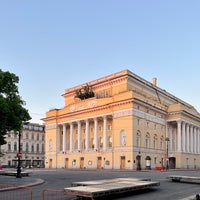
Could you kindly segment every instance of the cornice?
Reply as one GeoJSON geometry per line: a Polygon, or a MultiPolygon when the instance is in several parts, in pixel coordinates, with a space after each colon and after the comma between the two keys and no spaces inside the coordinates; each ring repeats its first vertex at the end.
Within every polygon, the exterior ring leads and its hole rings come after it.
{"type": "Polygon", "coordinates": [[[194,115],[186,111],[182,110],[180,111],[176,111],[168,113],[169,116],[172,115],[170,116],[175,115],[181,114],[179,115],[185,116],[196,121],[200,122],[200,117],[194,115]]]}

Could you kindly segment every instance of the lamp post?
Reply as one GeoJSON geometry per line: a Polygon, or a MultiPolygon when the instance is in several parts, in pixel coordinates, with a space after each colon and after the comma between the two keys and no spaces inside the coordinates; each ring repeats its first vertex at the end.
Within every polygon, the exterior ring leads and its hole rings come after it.
{"type": "Polygon", "coordinates": [[[140,152],[141,154],[140,149],[137,156],[136,155],[137,166],[137,170],[140,171],[141,169],[141,157],[140,152]]]}
{"type": "Polygon", "coordinates": [[[170,141],[168,137],[167,136],[165,140],[166,142],[166,167],[167,171],[169,167],[169,163],[168,152],[168,142],[170,141]]]}
{"type": "Polygon", "coordinates": [[[18,146],[18,154],[17,152],[18,162],[17,171],[16,178],[22,178],[21,171],[21,166],[20,159],[22,155],[21,153],[20,144],[21,134],[19,131],[18,137],[19,135],[18,146]]]}

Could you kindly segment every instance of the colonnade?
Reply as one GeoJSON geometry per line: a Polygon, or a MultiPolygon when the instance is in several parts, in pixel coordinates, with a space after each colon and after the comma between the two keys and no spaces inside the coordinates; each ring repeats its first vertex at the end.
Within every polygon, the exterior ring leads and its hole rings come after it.
{"type": "Polygon", "coordinates": [[[188,153],[196,154],[200,154],[200,142],[199,144],[200,138],[200,127],[197,126],[191,123],[180,120],[176,121],[177,125],[175,129],[175,131],[172,125],[174,123],[168,122],[167,125],[167,130],[166,137],[170,138],[169,139],[169,151],[172,152],[174,151],[188,153]]]}
{"type": "Polygon", "coordinates": [[[93,148],[91,149],[97,150],[99,149],[99,138],[100,134],[98,129],[100,125],[103,127],[102,134],[101,134],[103,138],[103,145],[102,150],[106,150],[108,146],[108,127],[107,129],[108,123],[108,115],[104,116],[91,118],[82,120],[68,122],[66,123],[59,124],[57,128],[57,138],[58,144],[57,142],[58,149],[56,150],[60,150],[63,152],[69,151],[70,152],[75,152],[73,151],[81,152],[82,150],[87,151],[91,150],[90,144],[91,138],[91,134],[93,137],[93,148]],[[77,133],[77,149],[75,149],[75,133],[77,133]],[[62,149],[60,149],[61,145],[60,142],[60,136],[62,133],[62,149]],[[82,145],[83,139],[85,144],[84,145],[85,147],[84,150],[82,145]],[[67,144],[69,141],[69,149],[67,148],[67,144]],[[84,134],[84,138],[83,137],[83,132],[84,134]],[[66,135],[69,134],[68,136],[66,135]]]}

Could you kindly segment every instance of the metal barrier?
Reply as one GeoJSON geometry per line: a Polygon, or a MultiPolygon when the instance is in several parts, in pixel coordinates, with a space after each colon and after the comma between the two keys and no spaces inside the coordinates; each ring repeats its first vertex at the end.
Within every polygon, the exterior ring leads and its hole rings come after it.
{"type": "Polygon", "coordinates": [[[0,200],[14,200],[18,199],[23,200],[32,200],[32,188],[23,186],[19,186],[9,185],[0,184],[0,200]]]}
{"type": "Polygon", "coordinates": [[[47,190],[43,190],[42,196],[42,200],[72,200],[77,199],[76,196],[68,194],[65,193],[64,190],[57,190],[45,189],[47,190]]]}

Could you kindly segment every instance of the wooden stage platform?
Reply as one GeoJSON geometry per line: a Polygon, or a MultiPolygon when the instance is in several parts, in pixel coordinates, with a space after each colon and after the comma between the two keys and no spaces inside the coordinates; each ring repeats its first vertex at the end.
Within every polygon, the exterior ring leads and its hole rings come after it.
{"type": "Polygon", "coordinates": [[[152,187],[159,186],[160,184],[159,182],[155,182],[148,179],[127,178],[118,178],[114,179],[97,180],[93,181],[75,182],[71,183],[73,187],[64,188],[65,193],[75,195],[81,197],[85,197],[93,199],[97,198],[102,197],[119,194],[126,193],[134,191],[142,190],[151,188],[152,187]]]}
{"type": "Polygon", "coordinates": [[[174,175],[170,175],[166,178],[169,179],[172,181],[177,182],[194,183],[200,183],[200,177],[194,177],[188,176],[174,175]]]}

